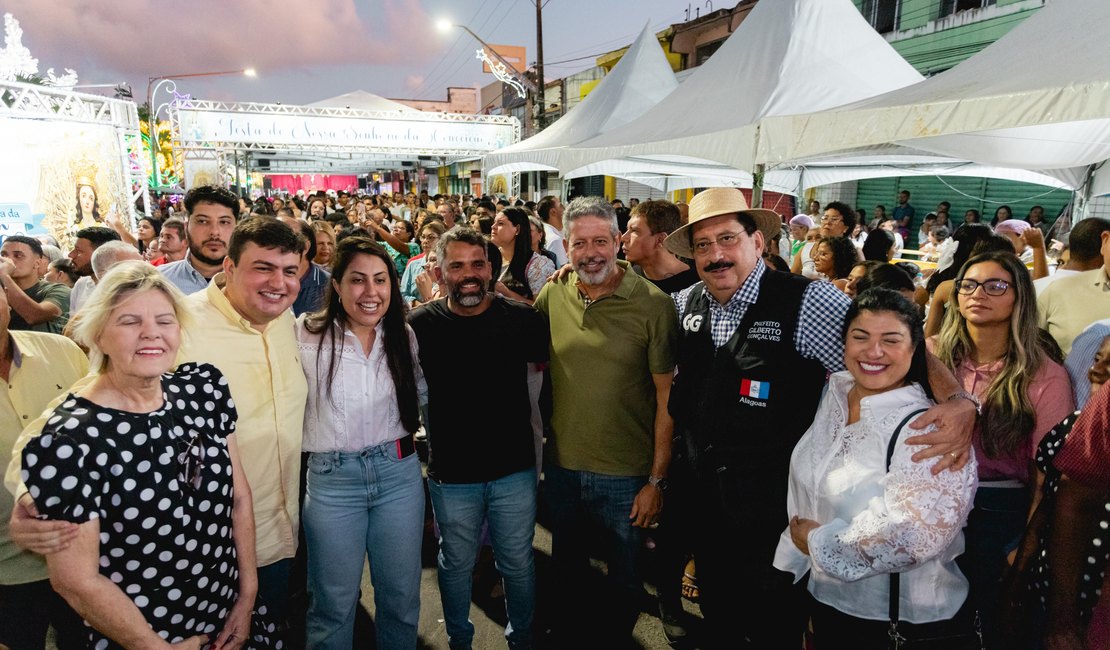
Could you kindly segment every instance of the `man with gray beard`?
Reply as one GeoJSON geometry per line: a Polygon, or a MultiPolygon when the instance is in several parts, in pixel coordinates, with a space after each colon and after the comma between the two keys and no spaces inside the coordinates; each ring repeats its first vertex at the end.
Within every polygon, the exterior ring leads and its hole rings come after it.
{"type": "Polygon", "coordinates": [[[552,565],[566,591],[556,595],[555,602],[567,609],[554,619],[568,625],[560,642],[624,648],[629,641],[644,593],[635,567],[644,529],[653,525],[662,508],[670,457],[673,425],[667,406],[675,362],[678,322],[670,297],[616,258],[621,236],[613,208],[600,197],[584,197],[572,201],[563,214],[565,243],[573,272],[544,286],[534,304],[547,318],[551,332],[552,431],[544,467],[545,489],[552,516],[552,565]],[[590,538],[605,542],[610,588],[595,608],[582,601],[583,585],[588,583],[590,538]],[[582,640],[581,629],[598,629],[603,638],[582,640]],[[598,616],[597,626],[580,623],[588,611],[598,616]]]}
{"type": "Polygon", "coordinates": [[[468,620],[473,572],[484,520],[488,522],[497,568],[503,577],[509,626],[504,631],[510,648],[532,648],[532,627],[535,598],[535,573],[532,546],[535,526],[537,475],[528,378],[548,357],[548,334],[545,320],[533,307],[488,292],[492,273],[484,238],[479,232],[460,225],[445,233],[437,243],[435,275],[447,296],[422,305],[411,313],[408,321],[419,343],[419,358],[428,389],[429,492],[439,529],[438,580],[450,647],[471,648],[475,626],[468,620]]]}

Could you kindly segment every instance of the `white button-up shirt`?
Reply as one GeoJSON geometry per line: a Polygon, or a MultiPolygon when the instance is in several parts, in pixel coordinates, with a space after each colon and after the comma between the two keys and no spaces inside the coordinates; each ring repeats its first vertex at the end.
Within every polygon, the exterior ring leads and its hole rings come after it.
{"type": "MultiPolygon", "coordinates": [[[[373,346],[369,355],[365,354],[357,337],[349,330],[341,330],[337,325],[329,335],[309,333],[303,316],[297,320],[296,331],[301,362],[308,384],[308,398],[304,417],[303,452],[356,451],[400,439],[410,434],[402,426],[395,388],[384,348],[382,323],[377,325],[373,346]],[[328,381],[331,371],[331,350],[339,351],[338,365],[329,390],[328,381]]],[[[417,354],[418,347],[414,332],[407,326],[420,403],[426,402],[427,389],[417,354]]]]}

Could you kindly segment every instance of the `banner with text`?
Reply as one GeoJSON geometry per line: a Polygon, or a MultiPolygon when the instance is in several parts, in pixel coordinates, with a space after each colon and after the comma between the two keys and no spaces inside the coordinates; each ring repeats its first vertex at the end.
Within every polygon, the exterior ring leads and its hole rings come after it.
{"type": "Polygon", "coordinates": [[[366,118],[280,114],[259,114],[181,109],[179,115],[181,138],[186,143],[224,145],[271,145],[277,148],[284,146],[301,149],[316,146],[348,146],[381,150],[411,151],[463,150],[477,154],[491,151],[513,144],[514,126],[509,124],[375,118],[366,118]]]}

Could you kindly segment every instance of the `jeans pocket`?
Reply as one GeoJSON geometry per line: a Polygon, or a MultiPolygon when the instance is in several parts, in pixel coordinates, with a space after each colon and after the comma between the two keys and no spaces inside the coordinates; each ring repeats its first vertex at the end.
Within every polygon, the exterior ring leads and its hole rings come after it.
{"type": "Polygon", "coordinates": [[[333,473],[336,468],[336,462],[331,454],[323,453],[310,453],[308,460],[308,470],[314,474],[321,475],[329,475],[333,473]]]}

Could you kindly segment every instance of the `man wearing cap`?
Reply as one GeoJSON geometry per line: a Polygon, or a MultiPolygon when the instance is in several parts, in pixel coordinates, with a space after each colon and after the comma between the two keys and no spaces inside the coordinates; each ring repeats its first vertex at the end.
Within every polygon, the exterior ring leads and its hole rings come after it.
{"type": "MultiPolygon", "coordinates": [[[[680,323],[678,371],[668,404],[681,447],[694,470],[694,532],[701,604],[708,636],[702,647],[737,647],[745,636],[751,647],[770,648],[798,647],[804,623],[804,587],[772,566],[775,545],[786,524],[786,490],[790,456],[797,441],[812,422],[827,373],[844,369],[841,330],[850,300],[832,285],[770,270],[761,261],[765,239],[779,231],[781,218],[769,210],[749,209],[739,189],[716,188],[704,191],[690,202],[690,223],[674,232],[664,243],[675,255],[692,259],[702,281],[673,296],[680,323]]],[[[952,375],[934,359],[929,360],[930,383],[935,394],[953,400],[926,413],[912,424],[922,427],[935,423],[941,431],[912,439],[915,444],[933,444],[921,457],[943,456],[936,468],[966,462],[976,410],[952,375]]]]}

